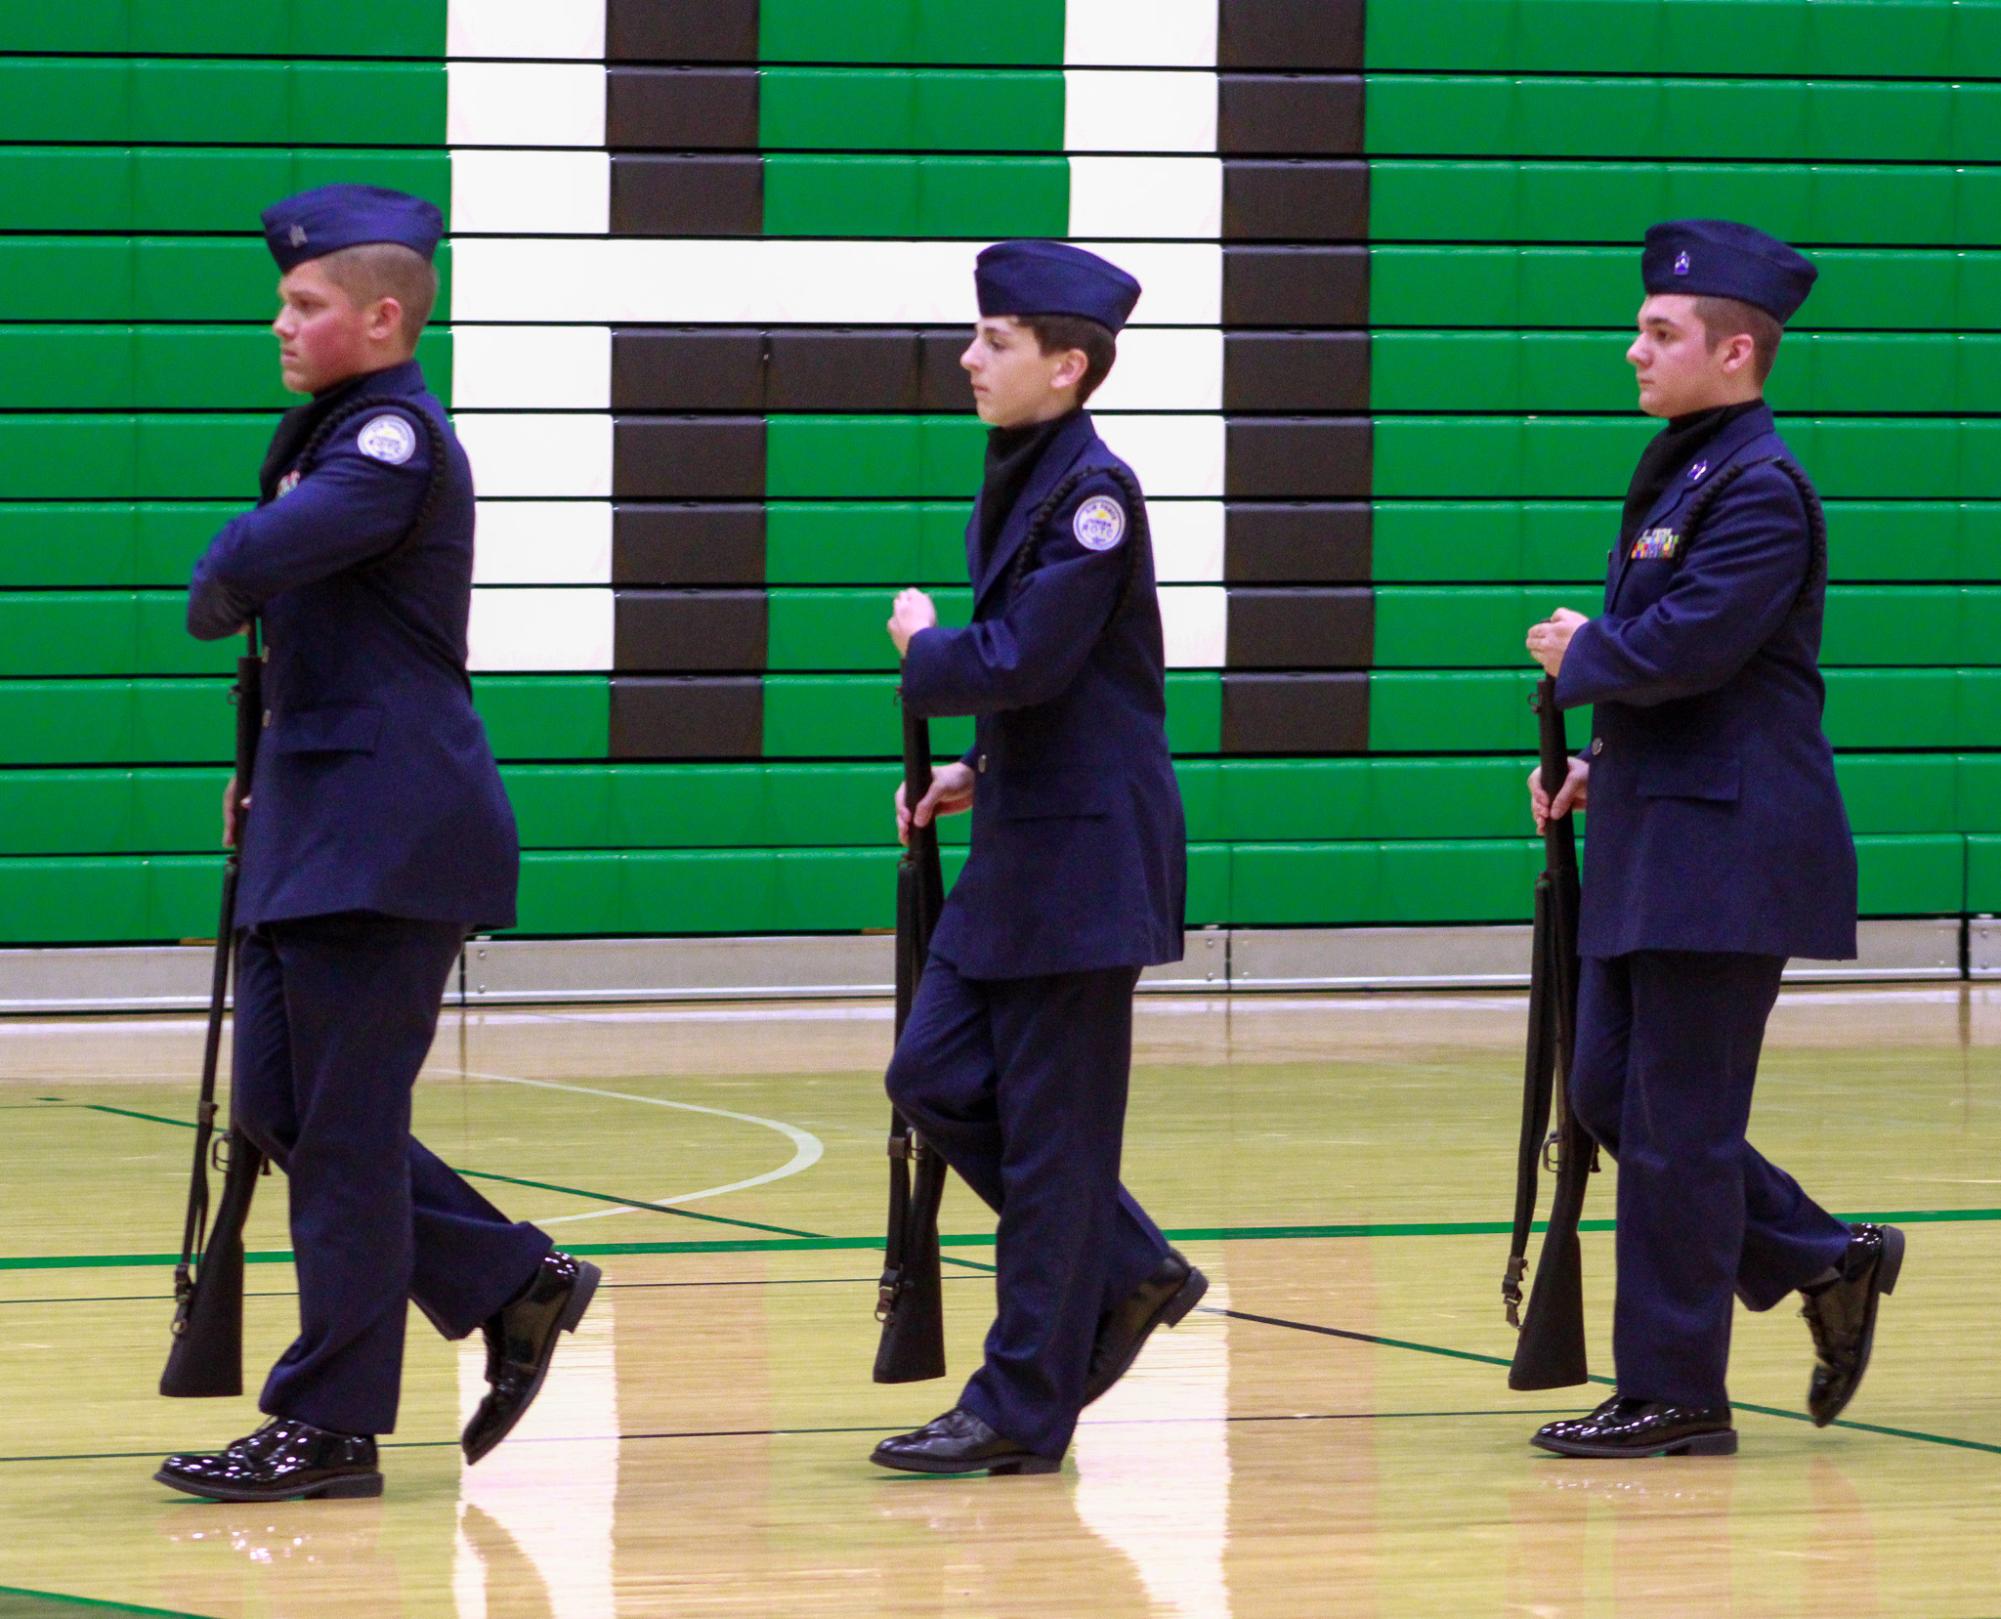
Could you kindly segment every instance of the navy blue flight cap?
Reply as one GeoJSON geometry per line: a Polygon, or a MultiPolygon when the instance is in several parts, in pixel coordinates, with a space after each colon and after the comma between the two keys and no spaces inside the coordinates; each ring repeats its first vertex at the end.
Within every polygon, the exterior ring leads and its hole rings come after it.
{"type": "Polygon", "coordinates": [[[1067,243],[1048,240],[1018,240],[994,244],[981,251],[976,260],[975,280],[978,311],[983,316],[1071,315],[1089,319],[1116,333],[1122,328],[1142,292],[1138,280],[1103,258],[1067,243]]]}
{"type": "Polygon", "coordinates": [[[1642,261],[1643,284],[1647,294],[1670,293],[1729,298],[1755,306],[1785,325],[1806,299],[1819,273],[1811,262],[1779,239],[1745,224],[1722,220],[1689,219],[1656,224],[1646,232],[1642,261]]]}
{"type": "Polygon", "coordinates": [[[261,215],[268,247],[282,271],[341,249],[366,244],[390,243],[408,247],[430,261],[445,230],[441,210],[426,200],[386,188],[357,184],[334,184],[313,189],[280,202],[265,210],[261,215]]]}

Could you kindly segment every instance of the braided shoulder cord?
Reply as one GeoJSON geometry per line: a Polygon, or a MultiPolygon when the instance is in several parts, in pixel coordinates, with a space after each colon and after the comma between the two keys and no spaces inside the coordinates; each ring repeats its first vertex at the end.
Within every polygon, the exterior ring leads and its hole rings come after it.
{"type": "Polygon", "coordinates": [[[403,396],[375,396],[352,401],[329,416],[315,431],[298,458],[298,466],[305,468],[334,436],[361,416],[393,409],[419,418],[427,437],[431,463],[428,481],[417,511],[406,531],[390,549],[364,565],[377,568],[404,554],[427,526],[441,497],[447,469],[447,449],[442,429],[429,412],[403,396]]]}
{"type": "Polygon", "coordinates": [[[1150,526],[1143,496],[1136,478],[1124,467],[1094,467],[1077,470],[1065,477],[1031,515],[1028,531],[1011,569],[1006,596],[1011,601],[1021,588],[1051,520],[1084,483],[1096,478],[1109,477],[1126,497],[1133,530],[1125,575],[1108,623],[1116,621],[1130,601],[1139,567],[1138,559],[1142,546],[1151,554],[1150,526]]]}
{"type": "Polygon", "coordinates": [[[1792,482],[1802,498],[1808,521],[1810,552],[1807,570],[1794,606],[1805,600],[1826,578],[1828,566],[1826,518],[1822,502],[1803,470],[1786,457],[1772,457],[1733,465],[1698,496],[1685,521],[1683,532],[1684,548],[1692,546],[1695,536],[1722,494],[1750,471],[1765,466],[1777,467],[1792,482]]]}

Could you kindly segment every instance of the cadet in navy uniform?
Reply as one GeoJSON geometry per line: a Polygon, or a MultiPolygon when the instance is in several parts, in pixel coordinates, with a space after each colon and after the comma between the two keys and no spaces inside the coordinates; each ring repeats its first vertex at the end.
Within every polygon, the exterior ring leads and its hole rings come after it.
{"type": "Polygon", "coordinates": [[[886,1086],[901,1112],[999,1215],[996,1317],[981,1365],[950,1413],[876,1447],[878,1465],[917,1472],[1051,1472],[1059,1467],[1081,1409],[1124,1374],[1155,1327],[1182,1319],[1208,1287],[1118,1182],[1130,1063],[1132,997],[1141,967],[1182,956],[1186,858],[1183,814],[1165,733],[1165,660],[1153,560],[1137,484],[1081,408],[1113,363],[1116,337],[1141,292],[1133,277],[1069,244],[1026,240],[986,248],[975,270],[979,324],[962,360],[989,437],[985,477],[966,536],[976,603],[968,628],[940,629],[930,599],[914,589],[898,595],[888,629],[904,659],[903,700],[922,716],[976,716],[976,743],[963,761],[940,769],[919,805],[896,801],[900,835],[940,814],[972,811],[971,854],[948,899],[886,1086]]]}
{"type": "MultiPolygon", "coordinates": [[[[375,1435],[394,1428],[409,1300],[449,1338],[485,1329],[491,1389],[462,1438],[470,1462],[504,1438],[539,1390],[559,1333],[579,1320],[599,1277],[532,1226],[512,1223],[410,1135],[412,1087],[433,1039],[443,992],[469,927],[512,924],[519,864],[514,820],[471,696],[466,664],[475,502],[469,464],[412,354],[437,292],[432,257],[444,226],[432,204],[378,188],[337,185],[296,196],[264,213],[267,242],[282,272],[277,333],[286,387],[313,397],[282,419],[261,473],[261,503],[223,528],[196,566],[189,594],[188,629],[202,640],[235,636],[260,617],[267,632],[264,726],[241,847],[232,1108],[237,1127],[287,1172],[302,1331],[271,1372],[260,1401],[271,1422],[220,1453],[169,1457],[156,1477],[191,1494],[231,1500],[380,1494],[375,1435]]],[[[236,834],[225,796],[225,842],[236,834]]]]}
{"type": "Polygon", "coordinates": [[[1896,1227],[1840,1224],[1745,1140],[1760,1046],[1788,956],[1844,959],[1856,955],[1856,855],[1821,721],[1825,689],[1818,669],[1827,571],[1817,503],[1761,397],[1784,328],[1817,276],[1809,261],[1769,235],[1729,221],[1688,220],[1647,232],[1638,338],[1630,348],[1644,413],[1669,420],[1644,453],[1627,496],[1600,617],[1561,611],[1528,633],[1529,652],[1555,678],[1561,707],[1594,706],[1594,738],[1552,803],[1531,780],[1535,819],[1589,807],[1580,936],[1583,956],[1572,1103],[1586,1128],[1617,1161],[1616,1394],[1588,1417],[1545,1425],[1534,1443],[1570,1455],[1732,1454],[1737,1446],[1725,1381],[1733,1296],[1761,1311],[1800,1291],[1816,1351],[1807,1404],[1816,1424],[1831,1423],[1853,1395],[1869,1361],[1880,1295],[1894,1287],[1905,1243],[1896,1227]],[[1693,533],[1687,523],[1704,489],[1727,479],[1693,533]]]}

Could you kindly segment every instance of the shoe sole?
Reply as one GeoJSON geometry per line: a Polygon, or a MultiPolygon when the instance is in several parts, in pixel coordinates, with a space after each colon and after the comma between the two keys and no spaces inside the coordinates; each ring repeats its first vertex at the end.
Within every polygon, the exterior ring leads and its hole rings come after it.
{"type": "Polygon", "coordinates": [[[1209,1289],[1209,1279],[1198,1269],[1191,1267],[1190,1275],[1178,1290],[1168,1298],[1137,1335],[1131,1349],[1100,1388],[1087,1394],[1083,1404],[1088,1406],[1104,1396],[1131,1369],[1152,1333],[1159,1327],[1175,1328],[1194,1309],[1209,1289]]]}
{"type": "Polygon", "coordinates": [[[871,1463],[888,1469],[930,1476],[968,1476],[982,1472],[995,1476],[1044,1475],[1059,1472],[1062,1466],[1061,1460],[1034,1455],[1028,1455],[972,1466],[933,1463],[919,1458],[893,1459],[877,1453],[870,1456],[871,1463]]]}
{"type": "Polygon", "coordinates": [[[563,1334],[573,1333],[590,1305],[602,1277],[601,1269],[587,1261],[577,1260],[580,1275],[558,1324],[558,1331],[551,1337],[549,1353],[544,1359],[527,1393],[505,1426],[495,1431],[477,1452],[464,1448],[466,1464],[472,1466],[489,1454],[512,1432],[539,1396],[553,1362],[555,1351],[563,1334]]]}
{"type": "Polygon", "coordinates": [[[1865,1307],[1865,1317],[1856,1373],[1841,1401],[1821,1414],[1811,1417],[1816,1427],[1832,1425],[1852,1401],[1869,1366],[1881,1297],[1894,1292],[1905,1255],[1906,1237],[1899,1227],[1883,1226],[1884,1247],[1865,1307]]]}
{"type": "Polygon", "coordinates": [[[1738,1435],[1734,1429],[1688,1436],[1661,1446],[1641,1449],[1637,1448],[1549,1440],[1540,1435],[1532,1436],[1531,1443],[1544,1450],[1560,1456],[1603,1459],[1645,1459],[1667,1456],[1729,1456],[1738,1452],[1738,1435]]]}
{"type": "Polygon", "coordinates": [[[223,1485],[203,1486],[174,1476],[162,1469],[154,1475],[155,1481],[181,1492],[204,1499],[229,1503],[258,1503],[316,1499],[360,1499],[379,1498],[384,1492],[384,1478],[380,1472],[339,1476],[307,1488],[283,1490],[232,1489],[223,1485]]]}

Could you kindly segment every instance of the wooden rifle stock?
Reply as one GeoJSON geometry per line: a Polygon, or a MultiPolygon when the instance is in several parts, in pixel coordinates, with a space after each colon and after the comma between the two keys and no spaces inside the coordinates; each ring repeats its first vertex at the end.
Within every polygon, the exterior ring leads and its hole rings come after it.
{"type": "MultiPolygon", "coordinates": [[[[1508,1378],[1510,1388],[1529,1390],[1570,1386],[1588,1381],[1583,1314],[1579,1221],[1597,1149],[1572,1112],[1567,1090],[1574,1059],[1579,971],[1578,932],[1580,893],[1573,814],[1547,820],[1544,831],[1545,865],[1536,886],[1528,1042],[1517,1166],[1517,1191],[1511,1256],[1502,1287],[1509,1321],[1521,1329],[1508,1378]],[[1554,1170],[1555,1193],[1525,1317],[1520,1315],[1521,1286],[1536,1200],[1538,1166],[1545,1162],[1554,1170]]],[[[1542,786],[1553,800],[1567,777],[1569,761],[1553,678],[1544,678],[1536,690],[1542,786]]]]}
{"type": "Polygon", "coordinates": [[[225,863],[197,1117],[197,1129],[180,1260],[175,1269],[175,1308],[169,1357],[161,1378],[160,1393],[177,1398],[232,1397],[242,1390],[243,1233],[264,1156],[234,1129],[215,1139],[216,1085],[234,937],[234,920],[248,797],[262,723],[261,664],[252,623],[247,654],[238,659],[236,687],[235,810],[236,837],[225,863]],[[210,1226],[208,1175],[212,1153],[224,1173],[223,1191],[210,1226]]]}
{"type": "MultiPolygon", "coordinates": [[[[877,1317],[882,1327],[872,1378],[883,1383],[929,1380],[946,1373],[938,1221],[946,1167],[936,1150],[929,1148],[900,1112],[893,1108],[889,1139],[890,1191],[884,1267],[879,1286],[877,1317]]],[[[910,1013],[944,897],[935,819],[929,827],[912,826],[898,870],[897,897],[895,1033],[900,1039],[910,1013]]],[[[902,709],[905,801],[913,810],[932,784],[928,722],[902,709]]]]}

